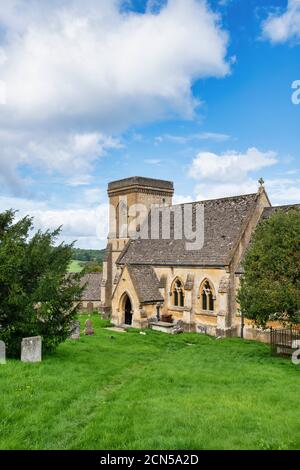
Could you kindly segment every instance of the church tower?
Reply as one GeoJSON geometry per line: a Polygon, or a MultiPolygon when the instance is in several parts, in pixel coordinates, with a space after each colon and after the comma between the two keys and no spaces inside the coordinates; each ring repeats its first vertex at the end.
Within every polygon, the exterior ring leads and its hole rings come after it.
{"type": "Polygon", "coordinates": [[[103,312],[109,315],[111,308],[111,298],[115,283],[117,282],[118,274],[116,263],[119,256],[129,241],[133,234],[137,232],[142,222],[148,214],[153,205],[172,205],[172,199],[174,192],[174,187],[173,182],[142,177],[132,177],[126,179],[115,181],[108,184],[108,194],[110,207],[109,212],[109,233],[105,259],[103,265],[103,277],[101,291],[101,299],[103,312]]]}

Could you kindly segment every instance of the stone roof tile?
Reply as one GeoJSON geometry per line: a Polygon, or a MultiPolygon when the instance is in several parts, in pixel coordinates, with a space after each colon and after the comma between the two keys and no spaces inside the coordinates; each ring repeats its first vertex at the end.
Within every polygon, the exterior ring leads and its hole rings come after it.
{"type": "MultiPolygon", "coordinates": [[[[193,214],[196,213],[197,205],[204,204],[204,247],[200,250],[188,250],[186,245],[187,239],[178,240],[174,239],[174,220],[171,218],[171,238],[167,240],[162,239],[161,233],[159,239],[142,239],[132,240],[120,256],[118,260],[119,264],[167,265],[178,266],[225,266],[229,264],[232,251],[239,238],[241,231],[251,214],[256,204],[257,198],[257,194],[250,194],[241,196],[218,199],[192,203],[193,214]]],[[[182,211],[187,204],[172,207],[180,207],[182,211]]]]}
{"type": "Polygon", "coordinates": [[[81,279],[81,286],[87,284],[85,289],[81,297],[82,301],[100,301],[101,299],[101,291],[102,273],[88,273],[90,274],[85,274],[81,279]]]}
{"type": "Polygon", "coordinates": [[[164,300],[162,296],[159,291],[159,281],[152,267],[147,265],[127,265],[131,279],[139,299],[140,303],[144,303],[161,302],[164,300]]]}

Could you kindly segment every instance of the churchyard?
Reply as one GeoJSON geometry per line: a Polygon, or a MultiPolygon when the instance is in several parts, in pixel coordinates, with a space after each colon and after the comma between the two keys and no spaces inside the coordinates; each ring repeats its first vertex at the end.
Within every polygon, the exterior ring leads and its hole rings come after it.
{"type": "MultiPolygon", "coordinates": [[[[60,345],[54,353],[44,356],[41,363],[23,363],[19,360],[8,360],[5,365],[0,365],[1,398],[0,417],[0,449],[186,449],[300,449],[300,408],[298,392],[300,384],[300,366],[294,366],[290,360],[271,356],[269,345],[237,339],[218,339],[198,334],[184,334],[173,336],[147,330],[145,335],[135,329],[123,334],[105,329],[108,323],[93,315],[94,336],[81,335],[79,340],[70,340],[60,345]]],[[[82,333],[87,316],[80,317],[82,333]]]]}

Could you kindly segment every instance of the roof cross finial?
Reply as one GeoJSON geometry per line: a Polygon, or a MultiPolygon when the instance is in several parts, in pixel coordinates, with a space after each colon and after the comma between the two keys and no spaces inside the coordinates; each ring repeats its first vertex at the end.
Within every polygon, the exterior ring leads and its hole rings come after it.
{"type": "Polygon", "coordinates": [[[263,187],[265,182],[263,178],[264,177],[261,177],[258,182],[259,182],[261,188],[262,187],[263,187]]]}

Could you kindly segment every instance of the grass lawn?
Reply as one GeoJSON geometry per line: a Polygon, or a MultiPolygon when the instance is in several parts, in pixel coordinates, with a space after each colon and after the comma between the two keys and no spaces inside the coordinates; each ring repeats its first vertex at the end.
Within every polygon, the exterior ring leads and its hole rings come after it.
{"type": "Polygon", "coordinates": [[[18,361],[11,361],[0,367],[1,404],[0,409],[0,449],[178,449],[300,449],[300,368],[286,359],[272,358],[266,345],[234,339],[218,340],[197,334],[186,334],[173,337],[149,331],[145,337],[134,331],[124,334],[104,330],[105,323],[95,316],[96,336],[83,337],[77,342],[67,341],[52,355],[45,357],[42,364],[23,364],[18,361]]]}
{"type": "Polygon", "coordinates": [[[83,269],[82,262],[77,260],[72,260],[72,261],[69,266],[68,271],[71,273],[77,273],[82,272],[83,269]]]}

